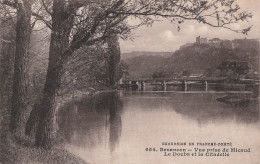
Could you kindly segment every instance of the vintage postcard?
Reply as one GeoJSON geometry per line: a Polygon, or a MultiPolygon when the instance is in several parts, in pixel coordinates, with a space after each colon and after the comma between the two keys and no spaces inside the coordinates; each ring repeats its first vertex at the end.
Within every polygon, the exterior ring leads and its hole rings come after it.
{"type": "Polygon", "coordinates": [[[260,0],[91,0],[0,0],[0,86],[1,92],[0,113],[0,164],[111,164],[260,164],[260,111],[259,86],[260,68],[259,64],[260,30],[260,0]]]}

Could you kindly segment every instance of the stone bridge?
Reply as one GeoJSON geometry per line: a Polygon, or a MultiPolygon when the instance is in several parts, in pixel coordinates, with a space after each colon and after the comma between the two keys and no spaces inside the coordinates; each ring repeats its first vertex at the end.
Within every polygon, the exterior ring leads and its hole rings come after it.
{"type": "Polygon", "coordinates": [[[198,83],[204,85],[205,91],[209,90],[208,89],[208,83],[214,83],[218,84],[227,82],[229,84],[258,84],[259,86],[259,80],[251,79],[243,79],[224,77],[184,77],[182,78],[143,78],[123,79],[121,84],[119,85],[122,87],[126,87],[124,88],[130,87],[135,88],[139,88],[140,86],[141,90],[144,90],[145,89],[145,85],[146,83],[150,83],[152,85],[159,85],[163,86],[164,90],[166,90],[167,86],[174,85],[181,85],[183,91],[187,91],[187,87],[189,84],[198,83]]]}

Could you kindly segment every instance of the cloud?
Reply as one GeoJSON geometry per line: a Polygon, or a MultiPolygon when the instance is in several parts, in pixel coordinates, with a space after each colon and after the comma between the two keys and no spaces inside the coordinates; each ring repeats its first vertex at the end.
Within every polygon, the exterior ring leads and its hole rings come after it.
{"type": "Polygon", "coordinates": [[[206,25],[199,27],[199,29],[198,29],[201,34],[204,34],[208,32],[208,26],[204,26],[206,25]]]}
{"type": "Polygon", "coordinates": [[[160,37],[165,40],[167,41],[171,41],[175,40],[175,38],[173,32],[169,30],[166,30],[160,34],[160,37]]]}
{"type": "Polygon", "coordinates": [[[188,25],[188,28],[187,28],[191,34],[192,33],[195,31],[195,26],[193,25],[188,25]]]}
{"type": "MultiPolygon", "coordinates": [[[[175,25],[166,20],[155,22],[152,27],[143,26],[139,28],[134,31],[134,35],[139,37],[135,38],[133,42],[128,40],[124,41],[121,41],[121,48],[122,52],[126,52],[138,50],[147,51],[173,51],[178,49],[180,45],[195,42],[195,38],[198,36],[210,38],[232,39],[241,38],[260,38],[260,5],[259,0],[237,0],[242,10],[247,10],[253,14],[253,19],[250,19],[248,23],[247,21],[231,25],[232,29],[238,29],[245,28],[251,25],[253,25],[252,29],[247,36],[242,34],[236,33],[227,29],[220,28],[216,28],[194,21],[186,21],[180,25],[181,29],[179,33],[175,25]]],[[[135,23],[136,19],[131,19],[132,23],[135,23]]]]}
{"type": "Polygon", "coordinates": [[[181,32],[181,35],[185,34],[189,34],[189,35],[194,33],[195,31],[195,26],[194,25],[185,23],[185,25],[181,27],[180,34],[181,32]]]}

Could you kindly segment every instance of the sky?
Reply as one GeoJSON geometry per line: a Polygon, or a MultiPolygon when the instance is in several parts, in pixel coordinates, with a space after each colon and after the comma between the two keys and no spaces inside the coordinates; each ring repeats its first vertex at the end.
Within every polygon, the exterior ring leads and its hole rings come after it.
{"type": "Polygon", "coordinates": [[[206,37],[209,39],[213,38],[228,39],[230,40],[238,38],[247,38],[249,39],[260,38],[260,0],[237,0],[238,5],[241,7],[241,10],[245,10],[253,14],[253,18],[249,22],[245,22],[242,24],[234,24],[233,27],[238,28],[246,25],[247,26],[253,25],[251,31],[246,35],[236,33],[226,29],[210,27],[210,26],[193,21],[187,21],[180,25],[181,29],[179,32],[175,24],[175,26],[166,20],[156,22],[150,27],[143,26],[133,31],[135,38],[132,40],[120,40],[120,47],[122,52],[141,51],[171,52],[173,52],[178,49],[182,45],[189,43],[194,43],[197,36],[206,37]]]}

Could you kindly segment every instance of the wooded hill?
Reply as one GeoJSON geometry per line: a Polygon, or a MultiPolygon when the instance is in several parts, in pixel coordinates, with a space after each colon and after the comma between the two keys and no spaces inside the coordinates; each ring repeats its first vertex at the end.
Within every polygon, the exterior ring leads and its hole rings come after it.
{"type": "Polygon", "coordinates": [[[158,56],[165,57],[169,57],[174,53],[172,52],[160,52],[144,51],[131,51],[133,52],[123,53],[122,52],[121,57],[123,60],[126,59],[131,58],[139,56],[144,56],[142,55],[149,56],[158,56]]]}
{"type": "Polygon", "coordinates": [[[251,64],[253,69],[259,72],[259,46],[254,48],[237,48],[232,50],[220,47],[214,47],[206,44],[202,44],[198,45],[194,44],[193,46],[188,47],[175,51],[170,57],[145,55],[129,58],[124,61],[129,65],[129,69],[130,77],[138,78],[143,77],[152,77],[154,73],[162,72],[165,77],[171,77],[175,74],[180,74],[187,71],[193,74],[201,74],[205,73],[209,69],[213,70],[217,68],[222,62],[229,61],[240,61],[247,62],[251,64]]]}

